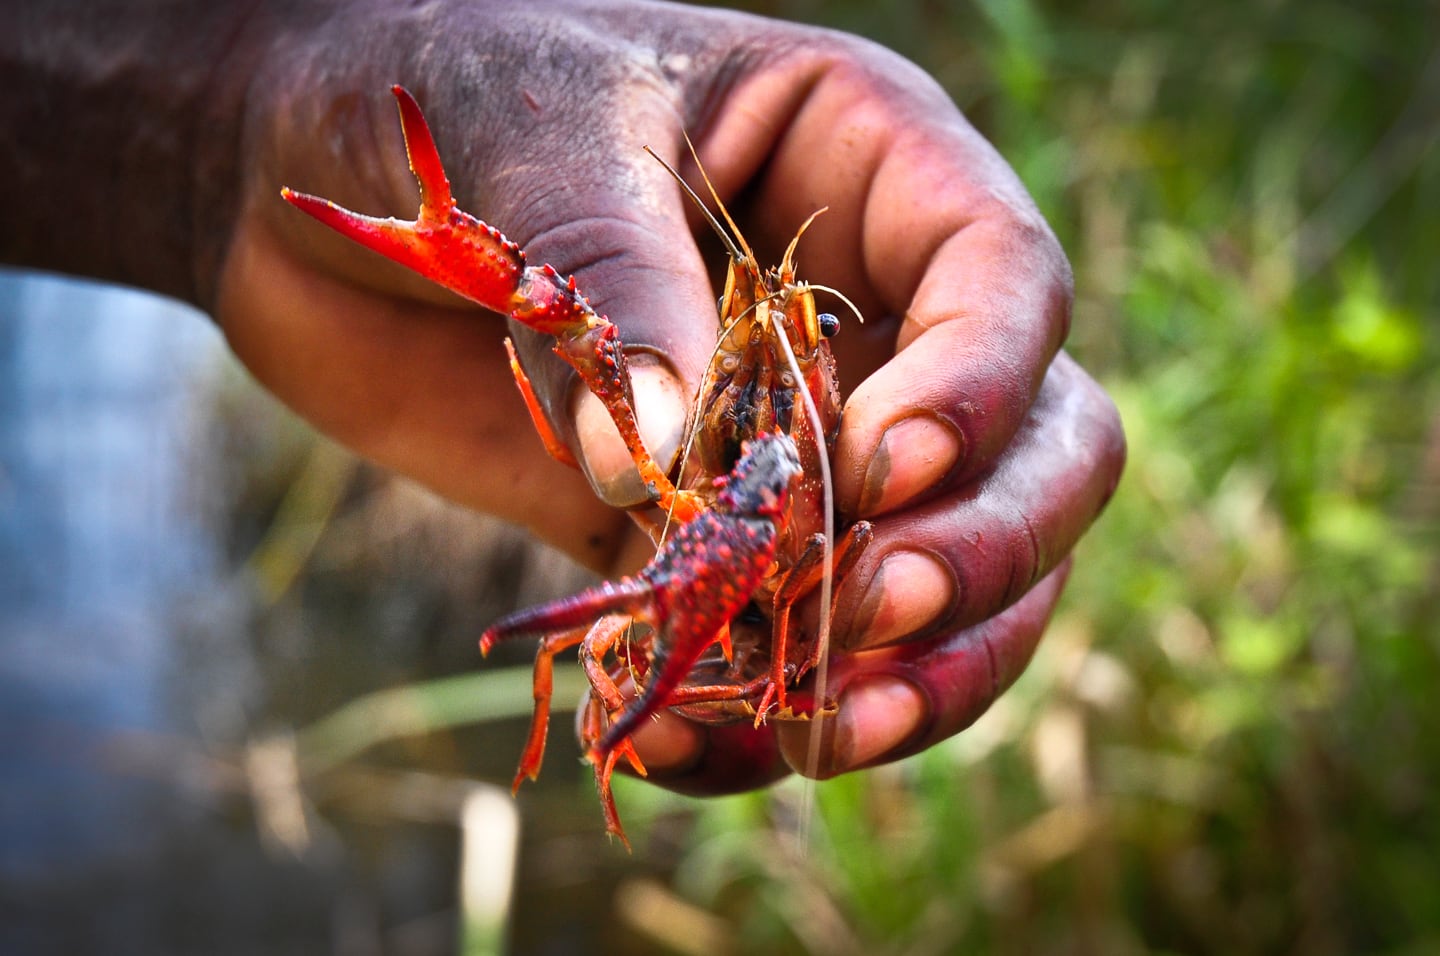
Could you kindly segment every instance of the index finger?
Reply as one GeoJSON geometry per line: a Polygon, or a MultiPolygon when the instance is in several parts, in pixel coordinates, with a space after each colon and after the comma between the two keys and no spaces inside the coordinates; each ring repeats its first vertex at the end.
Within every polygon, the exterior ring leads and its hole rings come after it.
{"type": "Polygon", "coordinates": [[[831,207],[801,247],[810,279],[833,285],[892,320],[893,353],[849,395],[837,451],[837,493],[842,510],[869,516],[893,509],[942,484],[955,484],[984,469],[1008,442],[1025,415],[1067,330],[1072,292],[1071,269],[1058,243],[1014,173],[931,79],[910,62],[872,45],[847,40],[844,55],[782,67],[782,71],[810,70],[808,84],[779,72],[758,75],[739,89],[718,116],[708,144],[715,153],[730,151],[732,172],[768,153],[756,207],[779,221],[797,221],[823,204],[831,207]]]}

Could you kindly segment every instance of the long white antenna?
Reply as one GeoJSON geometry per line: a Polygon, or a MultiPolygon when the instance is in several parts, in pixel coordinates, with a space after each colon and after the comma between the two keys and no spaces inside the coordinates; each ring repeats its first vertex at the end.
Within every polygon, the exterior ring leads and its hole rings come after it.
{"type": "Polygon", "coordinates": [[[797,826],[798,842],[802,855],[808,851],[810,822],[814,804],[814,775],[818,767],[824,704],[828,672],[828,650],[830,639],[833,580],[832,575],[835,530],[833,485],[829,460],[824,444],[825,429],[821,417],[808,388],[803,387],[804,377],[784,329],[778,337],[791,370],[802,385],[799,389],[817,448],[822,480],[822,494],[824,517],[823,570],[820,587],[820,606],[817,639],[818,647],[818,660],[815,671],[815,701],[806,759],[808,778],[803,788],[797,826]]]}

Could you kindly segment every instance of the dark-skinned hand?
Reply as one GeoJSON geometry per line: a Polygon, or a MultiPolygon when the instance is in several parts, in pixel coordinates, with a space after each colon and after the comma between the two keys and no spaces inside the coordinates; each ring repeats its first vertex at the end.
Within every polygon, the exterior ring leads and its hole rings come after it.
{"type": "MultiPolygon", "coordinates": [[[[806,767],[808,724],[705,727],[668,712],[636,740],[657,781],[688,792],[713,793],[756,787],[794,768],[822,777],[910,755],[966,728],[1023,670],[1057,601],[1075,544],[1114,490],[1125,454],[1120,422],[1105,394],[1063,351],[1073,289],[1067,258],[1014,174],[928,75],[896,55],[853,36],[723,11],[651,3],[437,2],[415,5],[373,1],[197,9],[215,42],[177,49],[167,27],[116,18],[114,34],[89,41],[122,61],[165,46],[157,82],[117,93],[113,112],[144,110],[145,121],[74,117],[68,136],[117,139],[111,215],[165,240],[143,258],[103,234],[77,250],[65,245],[66,207],[99,186],[77,184],[46,214],[27,212],[67,166],[27,166],[28,153],[61,155],[59,132],[11,144],[7,202],[32,244],[5,239],[4,259],[143,284],[192,300],[215,316],[235,351],[265,386],[331,436],[457,501],[508,518],[607,576],[637,569],[654,549],[624,509],[640,502],[641,491],[607,416],[537,335],[517,329],[325,230],[279,200],[285,184],[373,215],[413,216],[418,194],[406,164],[389,85],[406,85],[423,105],[461,207],[498,226],[536,261],[573,275],[630,346],[643,431],[660,459],[673,453],[715,336],[714,254],[697,213],[642,146],[649,145],[697,182],[683,132],[764,265],[775,262],[806,216],[828,205],[799,246],[801,276],[842,290],[864,313],[834,340],[846,406],[833,464],[840,513],[874,521],[876,539],[839,593],[828,693],[840,696],[817,766],[806,767]],[[584,464],[583,474],[554,462],[537,439],[507,369],[502,339],[515,334],[551,422],[584,464]]],[[[20,13],[20,36],[52,38],[59,12],[20,13]]],[[[33,124],[42,107],[22,97],[4,118],[33,124]]],[[[77,83],[76,103],[96,100],[77,83]]]]}

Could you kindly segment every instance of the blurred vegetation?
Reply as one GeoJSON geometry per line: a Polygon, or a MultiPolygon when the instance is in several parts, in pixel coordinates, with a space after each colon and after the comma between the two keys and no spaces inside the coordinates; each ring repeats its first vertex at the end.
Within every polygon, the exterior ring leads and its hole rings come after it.
{"type": "MultiPolygon", "coordinates": [[[[1034,663],[1018,685],[970,731],[907,762],[819,785],[806,848],[795,835],[807,792],[794,781],[766,793],[697,803],[627,780],[616,785],[637,855],[602,864],[596,811],[590,786],[559,734],[541,786],[569,786],[581,809],[562,810],[552,789],[529,796],[515,945],[544,950],[559,913],[589,921],[566,945],[605,951],[884,953],[1426,953],[1440,951],[1440,550],[1440,148],[1440,5],[1412,0],[1368,7],[1331,0],[1196,5],[1157,0],[1072,5],[1021,0],[830,2],[751,3],[758,12],[853,30],[898,50],[930,70],[1021,173],[1072,257],[1078,290],[1070,349],[1116,398],[1130,438],[1130,468],[1107,514],[1083,542],[1065,601],[1034,663]]],[[[306,536],[261,542],[255,557],[260,586],[273,593],[272,625],[315,588],[313,580],[287,595],[301,564],[344,565],[343,535],[306,536]]],[[[321,457],[297,485],[295,509],[321,522],[357,522],[352,485],[321,457]]],[[[454,602],[419,603],[403,578],[356,610],[353,627],[374,613],[407,632],[454,602]]],[[[452,767],[504,779],[519,744],[484,728],[452,767]]],[[[372,740],[334,734],[404,701],[383,695],[301,735],[346,756],[372,740]]],[[[457,568],[475,589],[486,568],[513,576],[514,553],[491,562],[420,538],[423,562],[457,568]]],[[[318,701],[297,677],[292,688],[308,721],[347,698],[318,701]]],[[[445,653],[438,674],[474,670],[467,650],[445,653]]],[[[452,723],[453,682],[425,705],[452,723]]],[[[467,610],[457,628],[473,638],[485,614],[467,610]]],[[[476,682],[512,679],[490,667],[476,682]]]]}
{"type": "MultiPolygon", "coordinates": [[[[1081,546],[1075,575],[1051,633],[1022,683],[969,733],[899,766],[821,784],[809,856],[801,863],[777,848],[793,790],[704,804],[671,892],[723,919],[739,952],[1415,953],[1440,951],[1440,550],[1440,148],[1440,7],[1432,3],[1257,2],[1252,4],[967,2],[794,3],[754,4],[760,12],[850,29],[893,47],[931,70],[1020,172],[1073,257],[1078,294],[1071,350],[1112,392],[1125,419],[1132,459],[1114,504],[1081,546]]],[[[675,802],[631,786],[620,798],[664,818],[675,802]]]]}

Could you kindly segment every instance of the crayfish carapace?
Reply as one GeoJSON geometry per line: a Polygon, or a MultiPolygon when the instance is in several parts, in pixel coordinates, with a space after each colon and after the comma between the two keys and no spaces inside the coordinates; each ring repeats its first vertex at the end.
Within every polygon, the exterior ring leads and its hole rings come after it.
{"type": "MultiPolygon", "coordinates": [[[[457,208],[428,126],[411,94],[395,86],[409,161],[421,189],[421,208],[415,221],[370,218],[286,188],[283,197],[326,225],[474,302],[555,338],[554,352],[571,365],[613,418],[651,500],[671,518],[656,556],[639,574],[506,617],[484,633],[480,649],[521,634],[543,634],[535,667],[535,713],[514,786],[539,773],[548,726],[553,657],[576,644],[592,689],[581,714],[581,734],[595,773],[609,831],[624,841],[609,782],[618,758],[645,772],[629,737],[647,717],[671,705],[700,720],[807,718],[790,707],[786,688],[821,663],[825,650],[827,605],[816,633],[808,633],[791,613],[797,602],[845,575],[872,536],[868,522],[855,522],[832,548],[833,508],[822,477],[839,422],[840,401],[828,336],[835,332],[835,317],[817,312],[812,287],[794,278],[794,255],[803,225],[776,268],[763,270],[711,187],[728,231],[706,212],[732,257],[720,302],[717,347],[689,419],[687,453],[673,469],[662,467],[644,446],[636,420],[624,349],[615,325],[594,311],[573,282],[549,266],[527,266],[522,250],[493,227],[457,208]],[[628,702],[616,678],[628,673],[643,690],[628,702]],[[719,668],[714,653],[697,669],[703,655],[717,643],[725,654],[719,668]]],[[[547,448],[562,461],[575,461],[553,435],[508,340],[514,375],[547,448]]]]}

